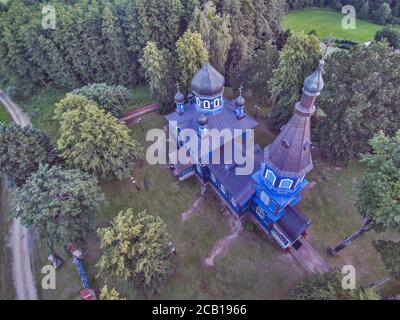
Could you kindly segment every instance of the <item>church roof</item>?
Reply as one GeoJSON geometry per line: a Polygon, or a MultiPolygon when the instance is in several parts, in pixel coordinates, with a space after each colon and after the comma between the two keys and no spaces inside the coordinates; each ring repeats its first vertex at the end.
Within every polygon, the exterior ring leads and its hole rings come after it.
{"type": "Polygon", "coordinates": [[[311,117],[301,116],[296,112],[294,115],[283,128],[278,136],[273,143],[266,147],[264,155],[266,160],[267,165],[271,167],[278,175],[285,177],[301,178],[302,177],[313,168],[311,156],[311,134],[311,117]]]}
{"type": "Polygon", "coordinates": [[[297,240],[311,224],[311,220],[299,209],[291,206],[288,206],[284,209],[285,213],[277,222],[277,224],[280,228],[285,234],[292,243],[297,240]]]}
{"type": "Polygon", "coordinates": [[[199,71],[195,75],[192,80],[191,85],[191,90],[195,95],[200,96],[207,96],[211,97],[216,95],[221,94],[224,88],[225,80],[224,76],[222,75],[214,68],[208,63],[205,63],[199,71]]]}

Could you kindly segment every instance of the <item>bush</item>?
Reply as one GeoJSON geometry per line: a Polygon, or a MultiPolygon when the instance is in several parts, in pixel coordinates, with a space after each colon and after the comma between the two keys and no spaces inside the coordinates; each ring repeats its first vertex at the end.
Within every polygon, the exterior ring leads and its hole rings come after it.
{"type": "Polygon", "coordinates": [[[377,41],[381,41],[386,40],[392,48],[397,49],[400,47],[400,32],[390,26],[386,26],[386,27],[379,31],[375,33],[375,40],[377,41]]]}
{"type": "Polygon", "coordinates": [[[75,89],[72,93],[76,95],[80,95],[85,97],[96,102],[100,107],[111,113],[114,117],[119,117],[124,110],[126,106],[132,99],[132,95],[126,87],[119,85],[118,86],[112,85],[108,85],[104,83],[95,83],[83,87],[79,89],[75,89]]]}

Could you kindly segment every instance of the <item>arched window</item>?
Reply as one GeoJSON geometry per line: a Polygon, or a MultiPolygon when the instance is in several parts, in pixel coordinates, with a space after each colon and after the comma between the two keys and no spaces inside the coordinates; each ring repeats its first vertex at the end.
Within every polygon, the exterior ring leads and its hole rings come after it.
{"type": "Polygon", "coordinates": [[[284,188],[288,189],[291,188],[291,187],[293,183],[294,182],[290,179],[282,179],[279,186],[280,188],[284,188]]]}
{"type": "Polygon", "coordinates": [[[201,102],[199,98],[197,96],[196,99],[196,104],[200,107],[201,106],[201,102]]]}
{"type": "Polygon", "coordinates": [[[270,170],[266,169],[268,170],[266,170],[265,178],[268,182],[269,181],[273,186],[276,180],[276,177],[274,173],[270,170]]]}
{"type": "Polygon", "coordinates": [[[216,108],[220,107],[221,103],[220,99],[218,98],[217,97],[214,101],[214,108],[216,108]]]}
{"type": "Polygon", "coordinates": [[[226,194],[226,190],[224,186],[224,185],[221,184],[220,187],[221,190],[224,195],[226,194]]]}
{"type": "Polygon", "coordinates": [[[210,109],[210,102],[207,100],[205,100],[203,104],[204,104],[204,108],[206,109],[210,109]]]}
{"type": "Polygon", "coordinates": [[[231,202],[234,207],[237,207],[237,203],[235,199],[232,197],[231,198],[231,202]]]}

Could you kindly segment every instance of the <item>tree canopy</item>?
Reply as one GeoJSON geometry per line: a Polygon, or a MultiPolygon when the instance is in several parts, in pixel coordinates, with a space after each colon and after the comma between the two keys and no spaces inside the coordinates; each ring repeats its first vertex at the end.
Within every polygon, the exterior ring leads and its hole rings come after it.
{"type": "Polygon", "coordinates": [[[143,151],[142,146],[135,140],[131,137],[129,129],[110,114],[99,108],[96,103],[83,97],[73,95],[69,94],[61,101],[56,110],[56,116],[61,118],[57,143],[62,155],[70,166],[75,167],[101,178],[116,176],[120,179],[129,175],[131,170],[143,151]]]}
{"type": "Polygon", "coordinates": [[[363,216],[371,218],[373,227],[379,231],[389,228],[400,231],[400,131],[399,129],[394,137],[390,137],[386,136],[381,132],[374,136],[370,141],[372,152],[363,156],[362,160],[367,166],[357,193],[357,199],[356,204],[359,211],[363,216]]]}
{"type": "Polygon", "coordinates": [[[105,83],[94,83],[96,84],[91,84],[78,89],[73,90],[72,94],[76,95],[80,95],[85,97],[96,102],[100,107],[109,112],[115,117],[119,117],[126,107],[128,103],[132,100],[132,96],[130,92],[126,87],[119,85],[108,85],[105,83]]]}
{"type": "Polygon", "coordinates": [[[374,245],[380,255],[386,270],[388,270],[393,277],[400,280],[400,242],[396,242],[389,240],[383,240],[381,239],[374,242],[374,245]]]}
{"type": "Polygon", "coordinates": [[[52,250],[57,247],[66,246],[75,241],[82,241],[89,230],[93,229],[95,218],[103,203],[105,198],[98,185],[96,178],[79,170],[73,169],[65,169],[59,166],[55,166],[43,165],[29,177],[25,184],[14,193],[13,198],[15,209],[14,217],[19,218],[22,225],[26,227],[32,226],[39,237],[46,240],[49,249],[52,250]]]}
{"type": "Polygon", "coordinates": [[[359,159],[361,154],[369,153],[370,149],[368,142],[374,134],[381,130],[386,134],[391,135],[400,127],[400,111],[397,106],[400,99],[400,55],[396,54],[385,43],[379,42],[369,46],[359,45],[349,50],[342,50],[334,52],[327,60],[324,75],[325,87],[317,102],[317,108],[321,109],[325,116],[319,117],[314,139],[322,152],[327,159],[335,163],[346,164],[355,159],[359,159]]]}
{"type": "Polygon", "coordinates": [[[55,147],[48,136],[41,130],[29,127],[23,128],[14,124],[6,124],[0,123],[0,165],[1,171],[7,175],[15,185],[19,187],[23,185],[30,175],[38,169],[40,164],[53,164],[61,161],[55,147]]]}
{"type": "Polygon", "coordinates": [[[320,49],[319,40],[313,35],[307,35],[303,33],[292,33],[283,49],[280,53],[278,66],[273,73],[273,77],[270,81],[269,85],[271,89],[273,107],[269,116],[269,121],[273,128],[277,130],[287,123],[290,118],[293,114],[295,109],[295,104],[301,96],[301,90],[305,77],[312,73],[317,66],[320,58],[320,49]]]}
{"type": "Polygon", "coordinates": [[[371,289],[358,286],[354,289],[344,289],[342,286],[342,275],[337,272],[329,272],[322,274],[316,274],[309,276],[303,281],[299,282],[291,292],[291,299],[296,300],[379,300],[380,296],[371,289]]]}
{"type": "Polygon", "coordinates": [[[119,213],[113,220],[110,227],[98,229],[98,234],[101,240],[101,249],[102,253],[100,259],[97,264],[98,276],[102,276],[108,281],[113,281],[119,283],[128,282],[132,283],[137,292],[143,295],[150,296],[157,292],[163,283],[171,273],[172,267],[170,252],[168,246],[169,236],[166,231],[164,222],[157,216],[152,215],[145,212],[134,213],[132,209],[128,209],[119,213]]]}

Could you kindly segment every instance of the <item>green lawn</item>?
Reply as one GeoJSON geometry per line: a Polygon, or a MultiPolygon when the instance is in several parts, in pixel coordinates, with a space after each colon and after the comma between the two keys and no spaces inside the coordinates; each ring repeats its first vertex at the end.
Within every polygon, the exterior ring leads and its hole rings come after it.
{"type": "Polygon", "coordinates": [[[337,38],[362,42],[366,42],[374,39],[375,33],[383,27],[372,22],[359,19],[356,20],[356,30],[347,30],[342,28],[341,23],[342,20],[345,15],[330,9],[310,8],[300,11],[289,12],[283,21],[283,25],[284,29],[289,29],[297,31],[303,31],[307,33],[314,29],[317,33],[317,36],[321,39],[325,39],[331,36],[337,38]]]}
{"type": "Polygon", "coordinates": [[[0,102],[0,122],[6,123],[10,121],[10,116],[3,105],[0,102]]]}

